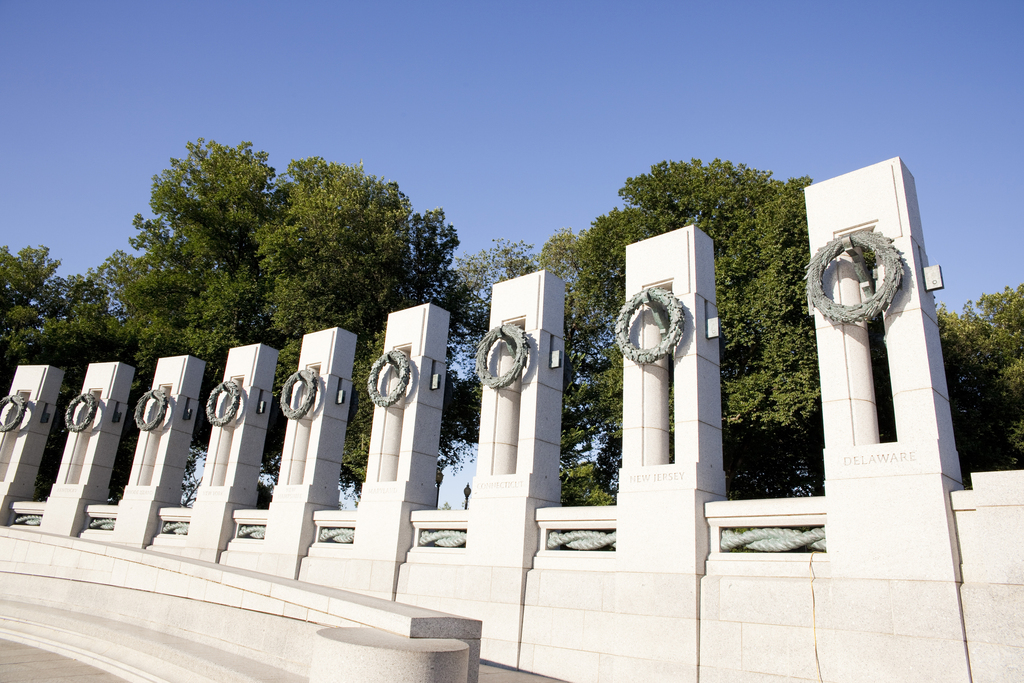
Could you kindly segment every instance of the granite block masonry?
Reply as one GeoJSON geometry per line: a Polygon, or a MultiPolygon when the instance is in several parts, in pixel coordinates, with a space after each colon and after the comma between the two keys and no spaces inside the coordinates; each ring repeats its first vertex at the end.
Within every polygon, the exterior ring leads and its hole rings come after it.
{"type": "Polygon", "coordinates": [[[69,432],[57,479],[50,492],[40,529],[45,532],[69,536],[81,533],[87,525],[86,505],[105,505],[108,501],[111,474],[126,416],[131,414],[127,403],[135,368],[122,363],[110,362],[106,363],[93,363],[88,366],[81,393],[71,404],[68,424],[69,432]]]}
{"type": "MultiPolygon", "coordinates": [[[[18,366],[8,396],[18,396],[25,404],[24,413],[16,426],[0,435],[0,523],[9,525],[14,522],[11,504],[17,501],[29,501],[33,498],[36,478],[48,435],[57,418],[55,406],[64,374],[63,370],[49,365],[23,365],[18,366]]],[[[3,415],[6,424],[14,419],[11,413],[17,408],[13,405],[3,415]]]]}
{"type": "Polygon", "coordinates": [[[117,520],[110,540],[144,549],[159,532],[159,508],[181,505],[182,483],[194,429],[199,420],[199,397],[205,362],[188,355],[159,359],[150,392],[161,392],[158,396],[143,398],[142,415],[144,428],[150,423],[157,423],[149,429],[140,429],[132,470],[122,498],[118,505],[117,520]]]}

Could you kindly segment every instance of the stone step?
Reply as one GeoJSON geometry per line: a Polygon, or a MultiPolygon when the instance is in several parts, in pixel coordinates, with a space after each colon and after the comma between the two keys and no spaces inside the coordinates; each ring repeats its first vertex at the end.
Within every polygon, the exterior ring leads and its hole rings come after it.
{"type": "Polygon", "coordinates": [[[184,639],[177,636],[119,622],[102,617],[10,600],[0,600],[0,637],[68,656],[114,674],[127,680],[145,683],[305,683],[308,678],[204,644],[184,639]]]}

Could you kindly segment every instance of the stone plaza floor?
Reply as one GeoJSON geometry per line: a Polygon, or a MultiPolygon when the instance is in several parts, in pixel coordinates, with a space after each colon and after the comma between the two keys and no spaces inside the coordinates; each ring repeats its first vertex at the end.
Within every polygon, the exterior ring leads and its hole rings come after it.
{"type": "Polygon", "coordinates": [[[82,662],[38,648],[6,640],[0,640],[0,680],[4,683],[46,683],[50,682],[71,683],[123,683],[123,679],[82,662]]]}
{"type": "MultiPolygon", "coordinates": [[[[0,639],[0,683],[123,683],[124,679],[80,661],[28,645],[0,639]]],[[[480,665],[480,683],[540,683],[557,680],[524,672],[512,671],[492,666],[480,665]]]]}

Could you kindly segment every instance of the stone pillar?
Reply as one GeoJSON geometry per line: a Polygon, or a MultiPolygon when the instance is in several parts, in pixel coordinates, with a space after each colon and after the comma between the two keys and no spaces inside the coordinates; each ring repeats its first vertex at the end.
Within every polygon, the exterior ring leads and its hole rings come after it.
{"type": "MultiPolygon", "coordinates": [[[[54,422],[62,417],[56,413],[55,406],[64,374],[64,370],[48,365],[20,365],[17,369],[8,395],[21,397],[25,402],[25,410],[18,427],[0,434],[0,525],[9,525],[12,521],[9,517],[11,503],[33,499],[36,478],[48,435],[54,422]]],[[[0,414],[0,420],[5,421],[10,419],[12,407],[0,414]]]]}
{"type": "MultiPolygon", "coordinates": [[[[518,644],[526,577],[540,542],[535,516],[537,508],[560,506],[560,482],[559,478],[564,349],[563,333],[565,285],[560,279],[545,270],[494,285],[492,292],[490,328],[510,323],[524,329],[529,347],[529,359],[520,378],[509,387],[498,389],[483,387],[477,472],[472,485],[473,496],[469,511],[466,553],[466,565],[490,567],[490,596],[473,593],[473,586],[464,586],[459,598],[492,603],[484,611],[473,612],[475,617],[483,618],[482,657],[509,666],[518,665],[518,644]],[[553,363],[553,352],[557,354],[558,363],[553,363]]],[[[495,376],[505,369],[505,345],[499,342],[491,353],[490,370],[495,376]]]]}
{"type": "MultiPolygon", "coordinates": [[[[644,615],[672,617],[665,627],[680,632],[679,648],[670,656],[673,671],[684,680],[696,680],[698,657],[699,588],[710,546],[703,504],[725,497],[725,480],[722,461],[720,370],[713,241],[693,225],[627,246],[626,255],[626,300],[653,286],[670,292],[682,304],[684,316],[683,337],[668,357],[656,363],[640,364],[624,358],[623,463],[619,477],[616,567],[616,585],[624,605],[662,605],[644,615]],[[674,463],[669,462],[668,433],[670,389],[668,378],[670,368],[673,382],[674,463]],[[677,596],[669,610],[659,598],[660,594],[677,596]]],[[[630,341],[639,348],[653,348],[661,342],[661,332],[653,322],[651,306],[644,306],[632,322],[630,341]]]]}
{"type": "MultiPolygon", "coordinates": [[[[846,324],[833,323],[818,313],[815,317],[817,343],[821,353],[835,361],[828,365],[820,364],[825,445],[878,444],[879,436],[869,340],[866,322],[846,324]]],[[[863,295],[851,257],[843,252],[826,270],[823,280],[823,289],[838,303],[849,306],[862,303],[863,295]]],[[[812,253],[833,238],[829,237],[812,246],[812,253]]]]}
{"type": "MultiPolygon", "coordinates": [[[[79,535],[85,524],[85,506],[91,504],[105,505],[108,501],[110,479],[118,445],[126,419],[131,419],[132,412],[127,403],[135,368],[119,362],[89,364],[81,394],[91,394],[97,403],[95,416],[81,432],[69,432],[57,480],[50,492],[40,531],[63,535],[79,535]]],[[[87,406],[84,402],[75,411],[74,419],[77,423],[84,419],[87,406]]]]}
{"type": "MultiPolygon", "coordinates": [[[[340,328],[332,328],[304,335],[298,369],[315,373],[317,386],[315,400],[306,414],[288,421],[283,449],[281,468],[270,506],[264,542],[258,545],[232,546],[222,555],[221,564],[250,568],[291,579],[297,578],[301,561],[315,539],[314,511],[318,509],[337,509],[339,501],[339,477],[342,463],[349,410],[353,396],[352,371],[356,345],[356,335],[340,328]]],[[[288,396],[281,395],[282,403],[298,410],[306,390],[298,381],[288,396]]]]}
{"type": "MultiPolygon", "coordinates": [[[[437,306],[426,304],[389,314],[384,351],[399,350],[410,359],[410,379],[404,397],[390,407],[375,406],[366,481],[362,488],[352,555],[357,561],[368,564],[368,593],[390,599],[395,597],[399,568],[414,543],[410,513],[414,510],[435,508],[437,491],[435,485],[446,369],[447,344],[450,314],[437,306]]],[[[379,391],[386,396],[398,375],[392,367],[381,374],[379,391]]]]}
{"type": "Polygon", "coordinates": [[[868,669],[895,669],[895,662],[937,675],[936,680],[970,680],[957,588],[961,575],[949,493],[962,487],[958,458],[954,441],[933,295],[923,289],[923,269],[927,260],[913,176],[898,157],[806,188],[811,254],[834,239],[862,231],[874,231],[892,239],[903,260],[903,282],[892,303],[883,314],[895,406],[898,442],[878,444],[877,432],[865,435],[871,421],[856,422],[857,410],[866,411],[870,369],[861,350],[856,326],[837,325],[815,311],[822,388],[826,445],[824,453],[828,515],[826,528],[836,634],[821,645],[822,672],[826,672],[829,648],[860,651],[868,669]],[[892,616],[881,637],[848,621],[861,608],[854,599],[867,591],[886,603],[875,608],[892,616]]]}
{"type": "MultiPolygon", "coordinates": [[[[270,412],[273,381],[279,352],[263,343],[230,349],[223,382],[233,382],[240,392],[240,400],[236,416],[224,426],[212,428],[202,481],[197,493],[185,546],[180,549],[180,554],[215,563],[234,532],[233,512],[238,509],[255,507],[257,500],[257,486],[270,412]]],[[[216,416],[224,416],[231,403],[228,392],[221,392],[216,416]]]]}
{"type": "MultiPolygon", "coordinates": [[[[113,531],[114,542],[141,548],[148,546],[159,530],[158,510],[162,507],[175,507],[181,505],[182,483],[194,429],[201,416],[203,407],[198,401],[206,362],[197,358],[186,355],[159,359],[151,388],[161,391],[167,399],[166,413],[163,420],[153,429],[140,432],[130,478],[118,507],[117,521],[113,531]]],[[[157,400],[148,401],[144,421],[152,421],[158,409],[157,400]]],[[[133,406],[125,419],[135,419],[133,406]]]]}

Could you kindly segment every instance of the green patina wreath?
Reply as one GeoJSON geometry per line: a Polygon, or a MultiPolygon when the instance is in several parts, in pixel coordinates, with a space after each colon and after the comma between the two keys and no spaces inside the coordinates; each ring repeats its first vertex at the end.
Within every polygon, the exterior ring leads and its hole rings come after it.
{"type": "Polygon", "coordinates": [[[157,428],[163,421],[166,416],[168,404],[168,397],[161,389],[154,389],[147,392],[141,397],[136,406],[134,415],[136,423],[140,430],[148,432],[157,428]],[[157,405],[156,413],[152,419],[147,422],[145,418],[148,403],[151,399],[156,401],[157,405]]]}
{"type": "Polygon", "coordinates": [[[638,364],[647,364],[652,363],[672,353],[683,337],[684,329],[683,306],[671,292],[657,287],[651,287],[637,294],[621,308],[615,326],[616,342],[625,357],[638,364]],[[644,305],[659,306],[668,316],[667,328],[663,330],[661,342],[655,347],[639,349],[630,341],[629,336],[633,315],[644,305]]]}
{"type": "Polygon", "coordinates": [[[892,245],[892,240],[880,233],[864,231],[848,235],[853,246],[873,251],[884,270],[884,278],[882,283],[871,297],[859,304],[847,305],[836,303],[823,290],[823,275],[829,264],[846,249],[841,238],[837,238],[820,248],[810,260],[806,270],[806,289],[809,304],[832,322],[849,324],[870,320],[888,308],[901,285],[904,263],[899,251],[892,245]]]}
{"type": "Polygon", "coordinates": [[[505,324],[492,329],[482,338],[477,347],[475,369],[479,378],[484,385],[494,389],[504,388],[512,384],[524,370],[527,365],[529,356],[529,347],[525,333],[520,327],[510,324],[505,324]],[[488,361],[491,348],[500,340],[506,344],[513,355],[513,363],[511,369],[496,377],[491,374],[488,368],[488,361]]]}
{"type": "Polygon", "coordinates": [[[307,414],[314,405],[318,389],[318,375],[314,369],[303,369],[292,374],[284,383],[281,394],[281,410],[285,417],[292,420],[298,420],[307,414]],[[302,400],[297,408],[291,408],[291,398],[293,389],[296,383],[301,383],[303,390],[302,400]]]}
{"type": "Polygon", "coordinates": [[[410,361],[403,352],[398,349],[394,349],[385,353],[375,361],[371,369],[367,384],[367,388],[371,401],[379,407],[386,408],[395,404],[405,393],[410,381],[411,373],[410,361]],[[378,389],[379,380],[385,365],[393,366],[398,374],[398,384],[384,397],[378,389]]]}
{"type": "Polygon", "coordinates": [[[65,412],[65,423],[68,431],[75,433],[81,432],[89,427],[95,417],[99,403],[93,394],[86,392],[72,399],[65,412]],[[84,403],[87,407],[80,415],[81,421],[75,423],[75,412],[78,406],[84,403]]]}
{"type": "Polygon", "coordinates": [[[0,424],[0,433],[4,433],[12,431],[19,428],[25,413],[26,404],[25,400],[19,395],[15,394],[0,398],[0,413],[7,404],[13,405],[12,409],[8,414],[8,420],[0,424]]]}
{"type": "Polygon", "coordinates": [[[206,404],[206,415],[211,425],[218,427],[222,427],[226,425],[236,418],[240,404],[241,392],[237,385],[232,381],[228,380],[221,383],[213,389],[206,404]],[[230,401],[223,416],[218,417],[216,413],[219,396],[222,392],[227,392],[230,398],[230,401]]]}

